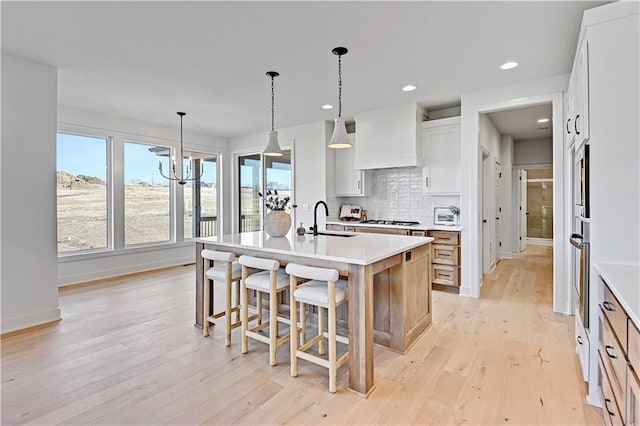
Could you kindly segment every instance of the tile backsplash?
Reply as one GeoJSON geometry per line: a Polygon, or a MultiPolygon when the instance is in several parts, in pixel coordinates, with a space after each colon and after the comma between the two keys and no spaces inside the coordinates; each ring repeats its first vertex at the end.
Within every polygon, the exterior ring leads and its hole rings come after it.
{"type": "Polygon", "coordinates": [[[434,207],[447,207],[451,205],[460,206],[460,195],[422,195],[422,169],[417,167],[405,167],[373,170],[371,175],[373,182],[371,195],[363,197],[328,197],[328,202],[330,210],[330,216],[337,218],[341,204],[361,205],[367,211],[369,219],[380,219],[418,221],[423,225],[433,225],[434,207]]]}

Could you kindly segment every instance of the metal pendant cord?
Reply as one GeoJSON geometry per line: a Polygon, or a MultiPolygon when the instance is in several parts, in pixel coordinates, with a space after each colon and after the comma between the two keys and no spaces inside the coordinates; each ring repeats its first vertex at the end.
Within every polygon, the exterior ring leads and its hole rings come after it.
{"type": "Polygon", "coordinates": [[[274,131],[274,117],[275,103],[274,98],[275,100],[274,93],[274,77],[272,74],[271,79],[271,106],[271,119],[272,129],[270,130],[274,131]]]}
{"type": "Polygon", "coordinates": [[[338,55],[338,64],[339,68],[338,73],[339,93],[339,110],[338,117],[341,117],[341,102],[342,86],[342,82],[341,63],[341,56],[343,55],[338,55]]]}

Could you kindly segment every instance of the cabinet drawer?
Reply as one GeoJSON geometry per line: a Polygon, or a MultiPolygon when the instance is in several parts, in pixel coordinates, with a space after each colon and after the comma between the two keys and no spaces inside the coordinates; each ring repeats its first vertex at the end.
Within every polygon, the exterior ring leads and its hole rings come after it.
{"type": "Polygon", "coordinates": [[[410,233],[411,236],[417,236],[426,237],[427,235],[427,231],[421,230],[411,230],[410,233]]]}
{"type": "Polygon", "coordinates": [[[458,265],[458,247],[452,245],[432,244],[432,262],[435,263],[451,265],[458,265]]]}
{"type": "Polygon", "coordinates": [[[333,224],[326,224],[326,230],[331,231],[344,231],[344,227],[343,225],[333,224]]]}
{"type": "Polygon", "coordinates": [[[640,424],[640,382],[634,371],[628,365],[627,370],[627,398],[626,415],[625,419],[627,425],[636,425],[640,424]]]}
{"type": "Polygon", "coordinates": [[[611,326],[611,327],[618,338],[624,351],[627,352],[627,315],[613,294],[612,294],[607,285],[604,285],[604,298],[602,304],[603,311],[611,326]]]}
{"type": "Polygon", "coordinates": [[[610,387],[608,377],[601,357],[599,357],[598,368],[598,380],[599,388],[602,404],[603,415],[606,425],[623,425],[623,423],[617,403],[610,387]]]}
{"type": "Polygon", "coordinates": [[[459,233],[455,232],[439,231],[429,231],[429,236],[434,238],[433,244],[442,244],[459,245],[459,233]]]}
{"type": "Polygon", "coordinates": [[[360,226],[355,227],[355,232],[368,233],[386,234],[395,235],[409,235],[410,231],[408,229],[386,228],[366,227],[360,226]]]}
{"type": "Polygon", "coordinates": [[[625,401],[626,384],[625,380],[626,376],[626,364],[625,355],[618,340],[609,326],[608,322],[601,311],[599,321],[599,333],[600,337],[598,349],[609,379],[609,385],[618,401],[625,401]]]}
{"type": "Polygon", "coordinates": [[[458,270],[457,266],[453,266],[438,264],[432,264],[432,282],[438,284],[448,285],[453,286],[459,286],[459,279],[458,270]]]}
{"type": "Polygon", "coordinates": [[[630,363],[636,374],[640,373],[640,333],[629,319],[628,326],[628,358],[630,363]]]}
{"type": "Polygon", "coordinates": [[[588,334],[582,323],[578,310],[575,311],[575,325],[576,349],[578,356],[584,381],[588,383],[589,377],[588,371],[589,365],[590,342],[589,339],[588,334]]]}

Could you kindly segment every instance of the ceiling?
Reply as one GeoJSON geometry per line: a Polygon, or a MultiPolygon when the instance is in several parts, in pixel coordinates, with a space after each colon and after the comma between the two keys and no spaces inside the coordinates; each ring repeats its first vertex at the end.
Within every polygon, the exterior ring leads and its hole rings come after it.
{"type": "Polygon", "coordinates": [[[272,2],[142,1],[120,2],[43,2],[1,1],[2,52],[58,67],[58,104],[170,126],[179,126],[174,112],[186,110],[185,129],[226,137],[265,131],[270,127],[270,83],[265,71],[274,70],[282,74],[276,80],[276,128],[334,118],[336,110],[322,110],[321,104],[337,104],[337,58],[330,51],[337,46],[346,46],[350,51],[343,59],[343,116],[350,118],[358,112],[417,101],[430,108],[459,104],[461,93],[571,72],[582,12],[603,2],[544,1],[536,2],[272,2]],[[497,66],[509,60],[519,61],[519,68],[501,72],[497,66]],[[419,88],[407,94],[399,89],[410,82],[419,88]]]}
{"type": "Polygon", "coordinates": [[[552,138],[552,103],[537,105],[522,108],[510,109],[487,114],[501,135],[511,135],[514,140],[524,140],[546,138],[552,138]],[[550,120],[544,123],[538,123],[537,120],[545,118],[550,120]]]}

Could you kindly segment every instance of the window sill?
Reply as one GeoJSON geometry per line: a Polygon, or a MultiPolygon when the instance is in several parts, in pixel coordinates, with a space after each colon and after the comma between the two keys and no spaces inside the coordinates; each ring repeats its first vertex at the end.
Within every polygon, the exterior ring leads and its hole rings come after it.
{"type": "Polygon", "coordinates": [[[126,255],[135,253],[156,251],[163,250],[168,250],[185,247],[194,246],[195,242],[193,238],[179,243],[168,242],[131,246],[119,249],[111,250],[107,249],[99,251],[71,253],[66,253],[58,256],[58,263],[72,262],[82,260],[126,255]]]}

